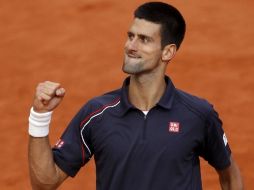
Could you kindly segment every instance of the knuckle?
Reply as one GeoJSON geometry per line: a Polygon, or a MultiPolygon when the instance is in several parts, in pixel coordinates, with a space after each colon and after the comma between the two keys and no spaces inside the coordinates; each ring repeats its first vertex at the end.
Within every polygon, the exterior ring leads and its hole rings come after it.
{"type": "Polygon", "coordinates": [[[37,91],[40,91],[42,86],[40,85],[39,84],[36,88],[37,91]]]}
{"type": "Polygon", "coordinates": [[[38,84],[36,88],[36,89],[41,90],[43,87],[44,89],[45,84],[46,83],[42,82],[38,84]]]}

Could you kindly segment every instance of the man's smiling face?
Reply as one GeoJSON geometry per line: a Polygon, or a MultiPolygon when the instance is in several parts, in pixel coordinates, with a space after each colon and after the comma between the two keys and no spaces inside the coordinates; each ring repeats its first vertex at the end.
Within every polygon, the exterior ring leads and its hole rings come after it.
{"type": "Polygon", "coordinates": [[[161,46],[161,35],[160,33],[161,29],[161,25],[141,19],[135,18],[128,32],[128,38],[125,44],[125,52],[124,61],[122,69],[125,73],[132,74],[139,74],[148,72],[152,71],[159,65],[161,58],[162,51],[161,46]]]}

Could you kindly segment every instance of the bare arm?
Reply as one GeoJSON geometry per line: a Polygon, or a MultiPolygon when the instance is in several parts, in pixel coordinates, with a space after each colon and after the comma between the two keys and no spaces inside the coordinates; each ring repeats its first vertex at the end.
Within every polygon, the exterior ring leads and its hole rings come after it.
{"type": "MultiPolygon", "coordinates": [[[[32,186],[34,190],[52,190],[57,188],[68,176],[54,163],[53,156],[48,136],[44,137],[37,137],[29,136],[28,154],[29,162],[30,178],[32,186]]],[[[40,113],[48,112],[54,110],[58,106],[65,94],[65,90],[59,86],[60,84],[49,82],[45,82],[39,84],[37,88],[33,104],[33,108],[35,112],[40,113]]]]}
{"type": "Polygon", "coordinates": [[[68,176],[60,169],[55,164],[53,160],[52,150],[51,149],[48,137],[31,137],[30,135],[29,140],[29,160],[30,178],[32,186],[34,190],[52,190],[57,188],[68,176]]]}
{"type": "Polygon", "coordinates": [[[231,165],[227,168],[223,170],[217,170],[217,172],[219,175],[220,182],[222,190],[244,190],[243,183],[241,176],[240,171],[236,163],[232,157],[231,155],[231,165]]]}

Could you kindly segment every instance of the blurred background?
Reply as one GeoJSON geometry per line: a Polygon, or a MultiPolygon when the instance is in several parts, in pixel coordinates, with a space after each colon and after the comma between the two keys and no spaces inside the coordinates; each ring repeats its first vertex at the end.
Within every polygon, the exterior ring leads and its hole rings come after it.
{"type": "MultiPolygon", "coordinates": [[[[67,90],[66,98],[54,113],[50,136],[52,145],[56,142],[70,120],[83,104],[91,98],[120,87],[125,76],[121,70],[123,55],[123,48],[126,38],[126,33],[133,18],[133,12],[136,7],[146,1],[88,0],[53,0],[21,1],[17,0],[7,1],[0,0],[1,4],[0,9],[0,113],[1,117],[0,134],[1,149],[0,154],[0,166],[2,175],[0,179],[0,189],[6,190],[31,189],[29,179],[27,159],[27,148],[28,136],[27,129],[29,112],[37,83],[43,81],[48,80],[60,82],[67,90]]],[[[254,10],[254,1],[250,0],[213,1],[203,0],[172,0],[167,2],[177,7],[186,19],[187,31],[185,39],[174,60],[170,63],[167,73],[172,79],[177,87],[195,95],[205,98],[214,104],[224,122],[224,126],[234,157],[238,163],[244,179],[246,189],[254,189],[254,155],[253,150],[254,116],[253,112],[254,102],[254,68],[253,64],[254,56],[254,10]]],[[[95,171],[94,162],[90,161],[79,173],[74,179],[69,178],[59,189],[64,190],[73,190],[78,189],[95,190],[95,171]]],[[[202,170],[203,186],[205,190],[211,190],[220,189],[217,174],[206,162],[202,161],[202,170]]]]}

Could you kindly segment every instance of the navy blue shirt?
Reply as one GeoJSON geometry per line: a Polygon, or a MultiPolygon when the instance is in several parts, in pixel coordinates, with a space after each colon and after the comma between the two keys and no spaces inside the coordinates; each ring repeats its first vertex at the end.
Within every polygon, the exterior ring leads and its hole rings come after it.
{"type": "Polygon", "coordinates": [[[92,99],[85,105],[81,109],[72,120],[59,141],[53,149],[54,160],[59,167],[70,176],[75,176],[79,169],[89,161],[93,155],[96,163],[96,182],[97,190],[190,190],[197,190],[202,189],[201,181],[199,157],[202,157],[210,163],[215,169],[224,169],[230,165],[230,149],[228,144],[222,127],[222,123],[213,107],[207,101],[188,94],[180,90],[176,89],[169,78],[165,77],[167,85],[165,92],[158,103],[145,115],[143,112],[133,106],[128,99],[128,92],[129,78],[126,79],[122,88],[92,99]]]}

